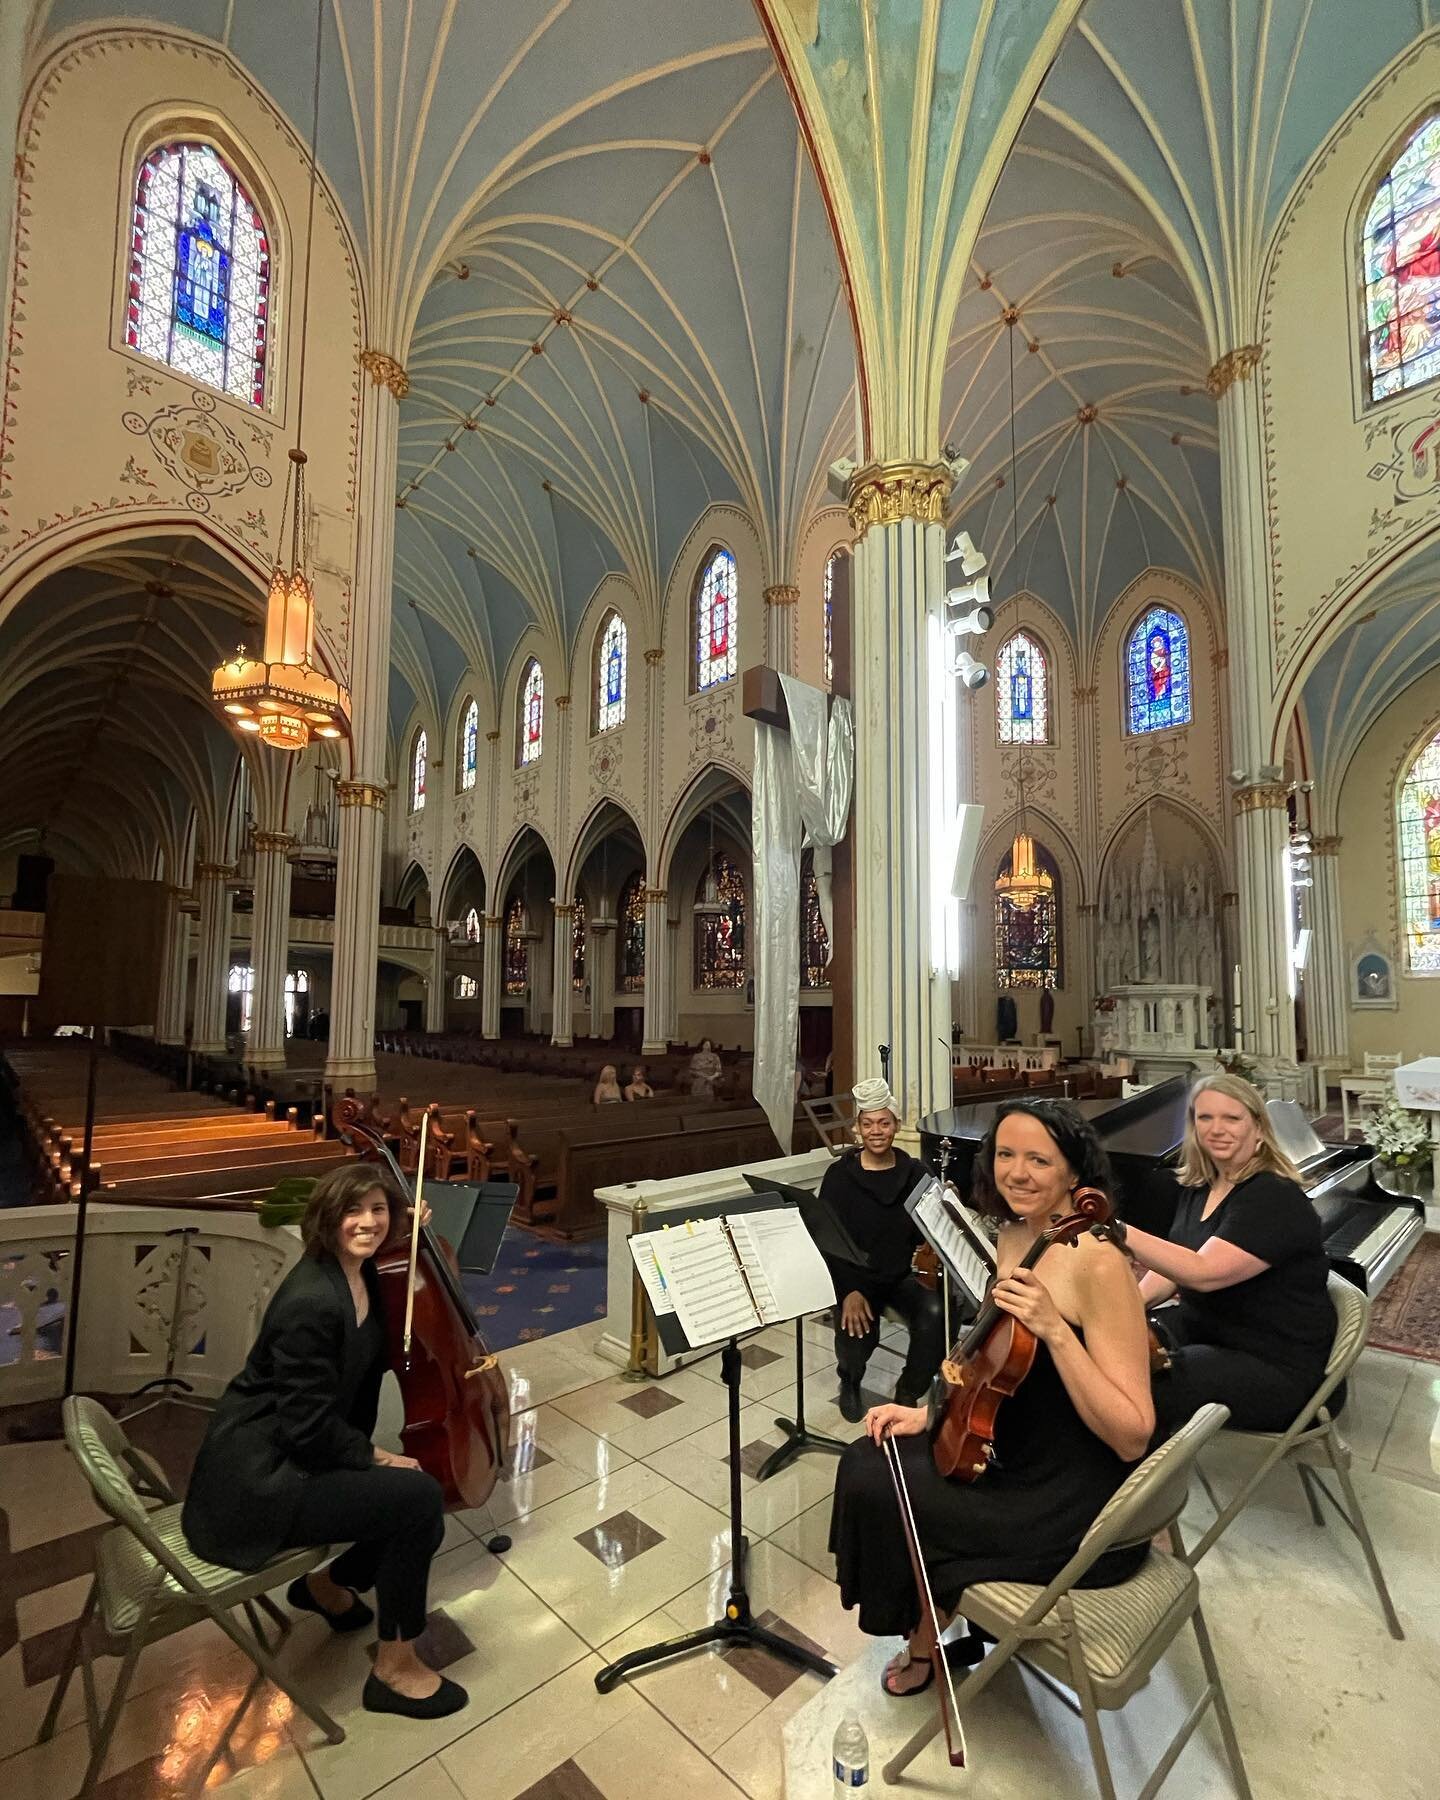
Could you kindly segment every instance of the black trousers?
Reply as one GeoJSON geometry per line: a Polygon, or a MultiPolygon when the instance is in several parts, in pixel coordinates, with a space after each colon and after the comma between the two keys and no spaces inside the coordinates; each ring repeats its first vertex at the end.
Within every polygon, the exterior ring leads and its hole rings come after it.
{"type": "Polygon", "coordinates": [[[864,1291],[873,1313],[870,1327],[861,1337],[846,1333],[840,1323],[845,1295],[837,1297],[835,1344],[838,1371],[842,1379],[859,1382],[880,1338],[882,1308],[889,1307],[901,1315],[909,1331],[909,1349],[898,1387],[918,1401],[926,1393],[945,1354],[943,1305],[938,1291],[927,1288],[909,1272],[891,1283],[869,1283],[864,1291]]]}
{"type": "MultiPolygon", "coordinates": [[[[1189,1341],[1174,1308],[1159,1315],[1157,1330],[1171,1348],[1171,1367],[1152,1379],[1157,1429],[1151,1445],[1159,1445],[1181,1427],[1202,1404],[1219,1402],[1230,1410],[1229,1424],[1236,1429],[1273,1432],[1287,1430],[1321,1381],[1322,1368],[1306,1375],[1255,1355],[1203,1342],[1189,1341]]],[[[1336,1417],[1345,1401],[1343,1382],[1327,1403],[1327,1410],[1336,1417]]]]}
{"type": "Polygon", "coordinates": [[[376,1590],[379,1638],[411,1640],[420,1636],[426,1626],[428,1570],[444,1534],[442,1489],[432,1476],[421,1471],[376,1466],[362,1471],[336,1470],[309,1476],[304,1483],[287,1537],[290,1547],[349,1541],[350,1545],[331,1565],[329,1573],[338,1584],[360,1591],[376,1590]]]}

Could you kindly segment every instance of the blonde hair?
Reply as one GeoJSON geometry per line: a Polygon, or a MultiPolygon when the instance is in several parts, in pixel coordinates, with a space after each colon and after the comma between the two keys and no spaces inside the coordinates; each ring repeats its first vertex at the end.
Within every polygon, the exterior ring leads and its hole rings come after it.
{"type": "Polygon", "coordinates": [[[1259,1132],[1260,1142],[1250,1163],[1237,1176],[1238,1181],[1263,1170],[1273,1173],[1300,1184],[1300,1172],[1280,1146],[1263,1095],[1251,1082],[1231,1073],[1218,1072],[1198,1079],[1192,1087],[1187,1104],[1185,1133],[1176,1175],[1179,1184],[1186,1187],[1210,1186],[1219,1179],[1220,1170],[1199,1142],[1195,1127],[1196,1102],[1203,1092],[1214,1092],[1242,1104],[1259,1132]]]}

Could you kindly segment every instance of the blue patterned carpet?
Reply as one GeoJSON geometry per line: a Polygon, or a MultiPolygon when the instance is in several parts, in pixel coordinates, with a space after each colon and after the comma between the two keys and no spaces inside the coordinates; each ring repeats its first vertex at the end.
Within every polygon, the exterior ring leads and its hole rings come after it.
{"type": "Polygon", "coordinates": [[[500,1350],[562,1332],[602,1316],[606,1309],[605,1239],[570,1244],[544,1242],[512,1226],[506,1233],[494,1271],[488,1276],[467,1275],[464,1282],[490,1348],[500,1350]]]}

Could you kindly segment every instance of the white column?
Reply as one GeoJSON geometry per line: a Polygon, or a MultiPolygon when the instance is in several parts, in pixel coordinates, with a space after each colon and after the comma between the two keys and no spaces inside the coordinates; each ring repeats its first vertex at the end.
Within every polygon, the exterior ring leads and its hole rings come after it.
{"type": "Polygon", "coordinates": [[[286,1065],[284,991],[287,970],[291,871],[288,855],[296,840],[284,832],[257,830],[254,834],[254,872],[251,951],[254,984],[251,1026],[245,1049],[245,1062],[260,1069],[280,1068],[286,1065]]]}
{"type": "Polygon", "coordinates": [[[527,955],[526,965],[527,981],[525,1012],[526,1031],[538,1035],[543,1031],[543,1015],[549,995],[550,959],[553,952],[547,945],[543,931],[533,930],[526,935],[527,955]]]}
{"type": "Polygon", "coordinates": [[[1337,836],[1316,837],[1312,844],[1313,886],[1311,890],[1314,940],[1305,980],[1310,1061],[1339,1063],[1348,1059],[1348,985],[1339,884],[1338,854],[1342,840],[1337,836]]]}
{"type": "Polygon", "coordinates": [[[498,1040],[500,1023],[500,1006],[504,953],[504,916],[487,914],[484,919],[483,957],[481,983],[481,1026],[483,1039],[498,1040]]]}
{"type": "Polygon", "coordinates": [[[877,1045],[890,1044],[892,1085],[902,1112],[902,1131],[913,1137],[917,1120],[950,1101],[950,980],[931,971],[930,765],[931,631],[945,616],[943,505],[952,480],[946,468],[906,464],[862,469],[851,484],[850,511],[858,541],[854,558],[853,655],[856,722],[854,875],[856,900],[855,989],[855,1069],[860,1079],[881,1072],[877,1045]]]}
{"type": "Polygon", "coordinates": [[[229,880],[234,871],[229,864],[196,863],[194,874],[200,909],[199,918],[192,1049],[201,1054],[220,1054],[226,1050],[225,1026],[228,985],[232,900],[229,880]]]}
{"type": "Polygon", "coordinates": [[[616,918],[601,918],[590,919],[587,952],[587,971],[591,993],[591,1036],[609,1041],[614,1034],[616,918]]]}
{"type": "Polygon", "coordinates": [[[184,1044],[185,1036],[187,988],[191,930],[191,912],[186,889],[172,888],[171,910],[167,936],[160,1001],[156,1024],[156,1035],[159,1042],[174,1045],[184,1044]]]}
{"type": "Polygon", "coordinates": [[[1241,1047],[1264,1062],[1295,1065],[1296,1049],[1294,1005],[1290,990],[1291,922],[1287,910],[1282,867],[1290,836],[1285,787],[1277,782],[1239,788],[1234,794],[1237,903],[1242,1028],[1241,1047]]]}
{"type": "Polygon", "coordinates": [[[554,963],[553,974],[552,1045],[569,1046],[573,1044],[573,981],[572,968],[573,956],[574,904],[557,901],[554,906],[554,963]]]}
{"type": "Polygon", "coordinates": [[[667,1047],[672,1011],[673,960],[668,910],[668,890],[646,886],[642,891],[645,913],[644,1000],[642,1055],[663,1054],[667,1047]]]}
{"type": "Polygon", "coordinates": [[[338,1086],[375,1083],[374,1038],[379,929],[378,918],[386,796],[385,773],[399,400],[408,389],[408,378],[391,356],[368,349],[361,359],[372,380],[363,388],[358,539],[350,665],[351,720],[350,777],[335,784],[340,807],[335,926],[327,1079],[338,1086]]]}
{"type": "Polygon", "coordinates": [[[682,916],[667,916],[667,955],[669,1002],[668,1015],[665,1030],[667,1041],[680,1041],[679,1020],[681,987],[690,981],[688,954],[684,961],[681,956],[681,928],[683,921],[682,916]]]}
{"type": "Polygon", "coordinates": [[[794,673],[798,647],[796,642],[799,593],[799,587],[787,582],[766,587],[763,591],[765,610],[765,661],[773,668],[783,673],[794,673]]]}
{"type": "Polygon", "coordinates": [[[438,926],[434,931],[431,963],[426,996],[426,1032],[443,1033],[446,1027],[448,998],[446,964],[447,931],[438,926]]]}

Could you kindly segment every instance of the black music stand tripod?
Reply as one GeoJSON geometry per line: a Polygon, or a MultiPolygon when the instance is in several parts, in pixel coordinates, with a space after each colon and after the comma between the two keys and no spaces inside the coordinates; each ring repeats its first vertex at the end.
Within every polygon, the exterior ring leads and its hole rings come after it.
{"type": "MultiPolygon", "coordinates": [[[[730,1590],[722,1618],[696,1631],[628,1653],[602,1669],[594,1678],[597,1690],[605,1694],[638,1669],[713,1646],[757,1646],[828,1679],[838,1671],[828,1660],[763,1625],[753,1617],[746,1582],[749,1545],[743,1533],[740,1442],[741,1364],[738,1339],[731,1335],[721,1352],[721,1373],[728,1392],[730,1499],[730,1526],[732,1553],[730,1590]]],[[[803,1414],[803,1401],[796,1409],[803,1414]]]]}

